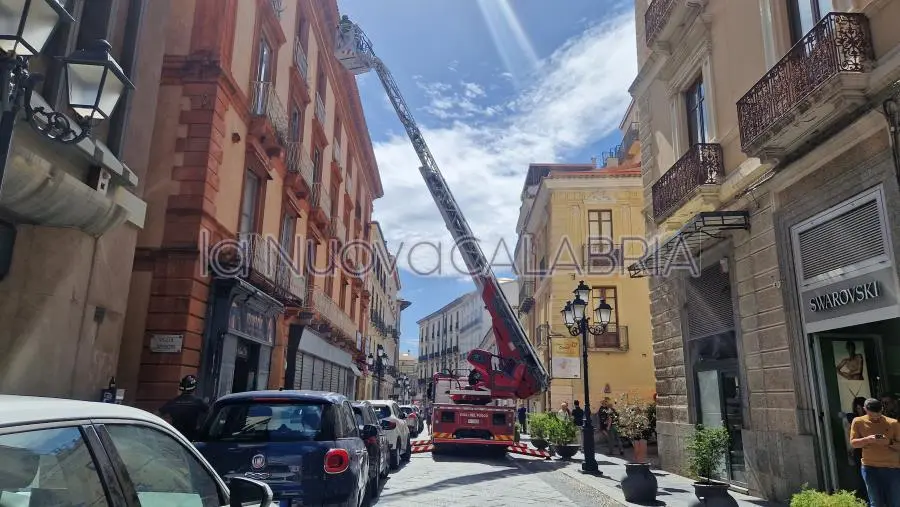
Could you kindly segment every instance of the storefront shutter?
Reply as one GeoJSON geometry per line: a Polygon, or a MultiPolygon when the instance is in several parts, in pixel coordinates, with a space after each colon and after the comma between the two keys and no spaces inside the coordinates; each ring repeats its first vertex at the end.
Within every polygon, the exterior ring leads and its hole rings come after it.
{"type": "Polygon", "coordinates": [[[694,278],[688,278],[686,290],[689,338],[694,339],[728,331],[734,328],[734,318],[730,282],[728,273],[723,271],[717,262],[715,265],[702,271],[701,276],[694,278]]]}
{"type": "Polygon", "coordinates": [[[878,203],[874,196],[871,200],[854,209],[804,231],[798,234],[799,246],[803,271],[802,276],[805,280],[885,254],[885,242],[883,237],[878,203]]]}
{"type": "Polygon", "coordinates": [[[302,368],[300,377],[300,384],[299,389],[305,390],[309,390],[313,389],[314,359],[312,356],[304,354],[299,354],[298,363],[302,365],[302,368]]]}
{"type": "Polygon", "coordinates": [[[327,363],[321,359],[315,357],[314,363],[313,390],[322,391],[325,387],[325,370],[327,363]]]}
{"type": "Polygon", "coordinates": [[[223,338],[223,343],[219,376],[219,382],[217,389],[216,397],[220,397],[231,393],[233,384],[238,341],[236,337],[230,334],[225,334],[223,338]]]}

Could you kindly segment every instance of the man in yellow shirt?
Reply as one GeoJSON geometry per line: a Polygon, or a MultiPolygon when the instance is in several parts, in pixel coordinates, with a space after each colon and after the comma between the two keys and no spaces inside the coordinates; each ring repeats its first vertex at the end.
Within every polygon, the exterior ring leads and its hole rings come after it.
{"type": "Polygon", "coordinates": [[[883,406],[880,400],[869,398],[864,404],[866,415],[857,417],[852,421],[850,431],[850,443],[852,447],[862,449],[862,476],[867,488],[870,507],[900,507],[900,423],[896,420],[882,415],[883,406]]]}

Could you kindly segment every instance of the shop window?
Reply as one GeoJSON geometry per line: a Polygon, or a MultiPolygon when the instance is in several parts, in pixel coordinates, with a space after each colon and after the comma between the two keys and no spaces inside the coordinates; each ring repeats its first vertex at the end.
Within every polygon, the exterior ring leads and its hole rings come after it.
{"type": "Polygon", "coordinates": [[[702,75],[692,83],[684,93],[684,97],[686,108],[687,130],[688,147],[698,144],[707,143],[709,139],[707,130],[708,114],[705,97],[705,89],[702,75]]]}
{"type": "Polygon", "coordinates": [[[256,232],[258,217],[259,198],[261,183],[259,177],[248,169],[245,175],[244,187],[243,192],[239,224],[239,233],[246,234],[256,232]]]}

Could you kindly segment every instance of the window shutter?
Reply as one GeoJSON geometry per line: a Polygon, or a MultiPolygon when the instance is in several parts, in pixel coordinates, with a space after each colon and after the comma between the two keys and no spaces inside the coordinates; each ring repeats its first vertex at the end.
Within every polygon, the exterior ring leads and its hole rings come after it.
{"type": "Polygon", "coordinates": [[[885,254],[885,239],[882,232],[878,201],[873,199],[856,208],[802,232],[798,234],[799,249],[802,262],[802,279],[807,280],[834,270],[853,265],[885,254]]]}
{"type": "Polygon", "coordinates": [[[694,339],[728,331],[734,329],[734,320],[730,281],[728,273],[724,273],[717,262],[715,265],[704,270],[699,277],[688,279],[687,288],[687,306],[689,338],[694,339]]]}

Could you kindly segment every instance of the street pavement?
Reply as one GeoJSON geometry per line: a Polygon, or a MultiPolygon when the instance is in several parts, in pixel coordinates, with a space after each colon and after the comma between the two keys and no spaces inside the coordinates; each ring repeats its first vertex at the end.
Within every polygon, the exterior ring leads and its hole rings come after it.
{"type": "Polygon", "coordinates": [[[580,506],[604,507],[621,505],[589,486],[563,473],[561,469],[567,465],[557,460],[547,460],[511,454],[501,458],[478,455],[453,455],[420,453],[413,454],[411,460],[400,469],[392,474],[384,486],[380,496],[373,504],[379,507],[440,507],[444,506],[467,507],[538,505],[550,505],[563,507],[580,506]]]}

